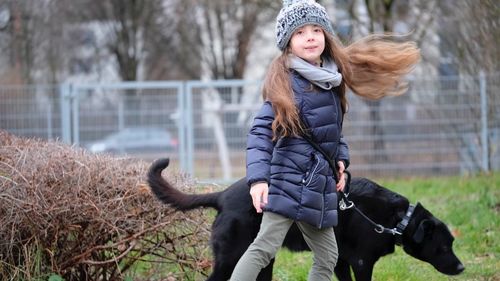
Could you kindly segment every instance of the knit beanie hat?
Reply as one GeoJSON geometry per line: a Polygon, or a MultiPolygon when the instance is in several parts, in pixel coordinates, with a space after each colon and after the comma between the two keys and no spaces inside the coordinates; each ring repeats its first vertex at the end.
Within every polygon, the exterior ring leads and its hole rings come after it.
{"type": "Polygon", "coordinates": [[[316,24],[322,27],[327,32],[332,35],[334,35],[334,33],[332,25],[328,15],[324,7],[312,0],[283,0],[283,7],[280,11],[277,17],[276,28],[276,40],[278,48],[283,51],[286,47],[292,35],[296,29],[308,24],[316,24]]]}

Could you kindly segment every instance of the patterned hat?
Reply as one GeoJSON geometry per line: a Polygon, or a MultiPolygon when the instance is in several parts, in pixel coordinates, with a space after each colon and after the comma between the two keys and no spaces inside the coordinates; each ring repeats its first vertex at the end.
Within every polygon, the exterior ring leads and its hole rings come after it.
{"type": "Polygon", "coordinates": [[[278,48],[283,51],[286,47],[294,31],[300,27],[309,24],[316,24],[322,27],[327,32],[332,35],[334,35],[334,33],[332,25],[328,15],[324,7],[312,0],[283,0],[283,7],[280,11],[277,17],[276,28],[276,40],[278,48]]]}

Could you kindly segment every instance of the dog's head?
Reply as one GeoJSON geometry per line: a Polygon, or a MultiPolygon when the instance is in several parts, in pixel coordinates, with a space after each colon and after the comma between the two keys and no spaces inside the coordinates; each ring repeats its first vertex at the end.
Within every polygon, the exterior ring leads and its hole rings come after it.
{"type": "Polygon", "coordinates": [[[454,253],[452,249],[454,238],[445,224],[434,216],[419,203],[418,203],[409,222],[407,227],[403,233],[402,242],[402,247],[406,253],[418,259],[429,263],[435,267],[439,272],[449,275],[455,275],[459,274],[465,269],[463,265],[454,253]]]}

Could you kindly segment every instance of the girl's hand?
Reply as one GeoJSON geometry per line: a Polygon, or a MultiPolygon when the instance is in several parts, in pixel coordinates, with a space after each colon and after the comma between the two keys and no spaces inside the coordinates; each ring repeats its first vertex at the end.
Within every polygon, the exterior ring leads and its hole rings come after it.
{"type": "Polygon", "coordinates": [[[337,192],[338,191],[342,191],[344,190],[347,178],[347,176],[344,172],[345,170],[345,166],[343,161],[338,161],[339,173],[339,179],[336,185],[337,192]]]}
{"type": "Polygon", "coordinates": [[[257,212],[258,213],[262,213],[262,207],[266,205],[268,201],[268,186],[267,182],[260,182],[252,184],[250,191],[250,194],[252,197],[253,204],[257,212]]]}

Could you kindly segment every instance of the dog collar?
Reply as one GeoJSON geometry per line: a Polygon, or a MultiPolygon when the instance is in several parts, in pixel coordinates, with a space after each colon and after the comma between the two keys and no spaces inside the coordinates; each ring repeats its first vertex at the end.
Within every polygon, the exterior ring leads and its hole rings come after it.
{"type": "Polygon", "coordinates": [[[415,205],[410,204],[407,210],[405,215],[402,220],[398,223],[395,229],[392,229],[396,232],[393,234],[398,234],[398,236],[396,236],[396,244],[398,245],[402,245],[402,235],[404,231],[408,225],[415,208],[415,205]]]}

